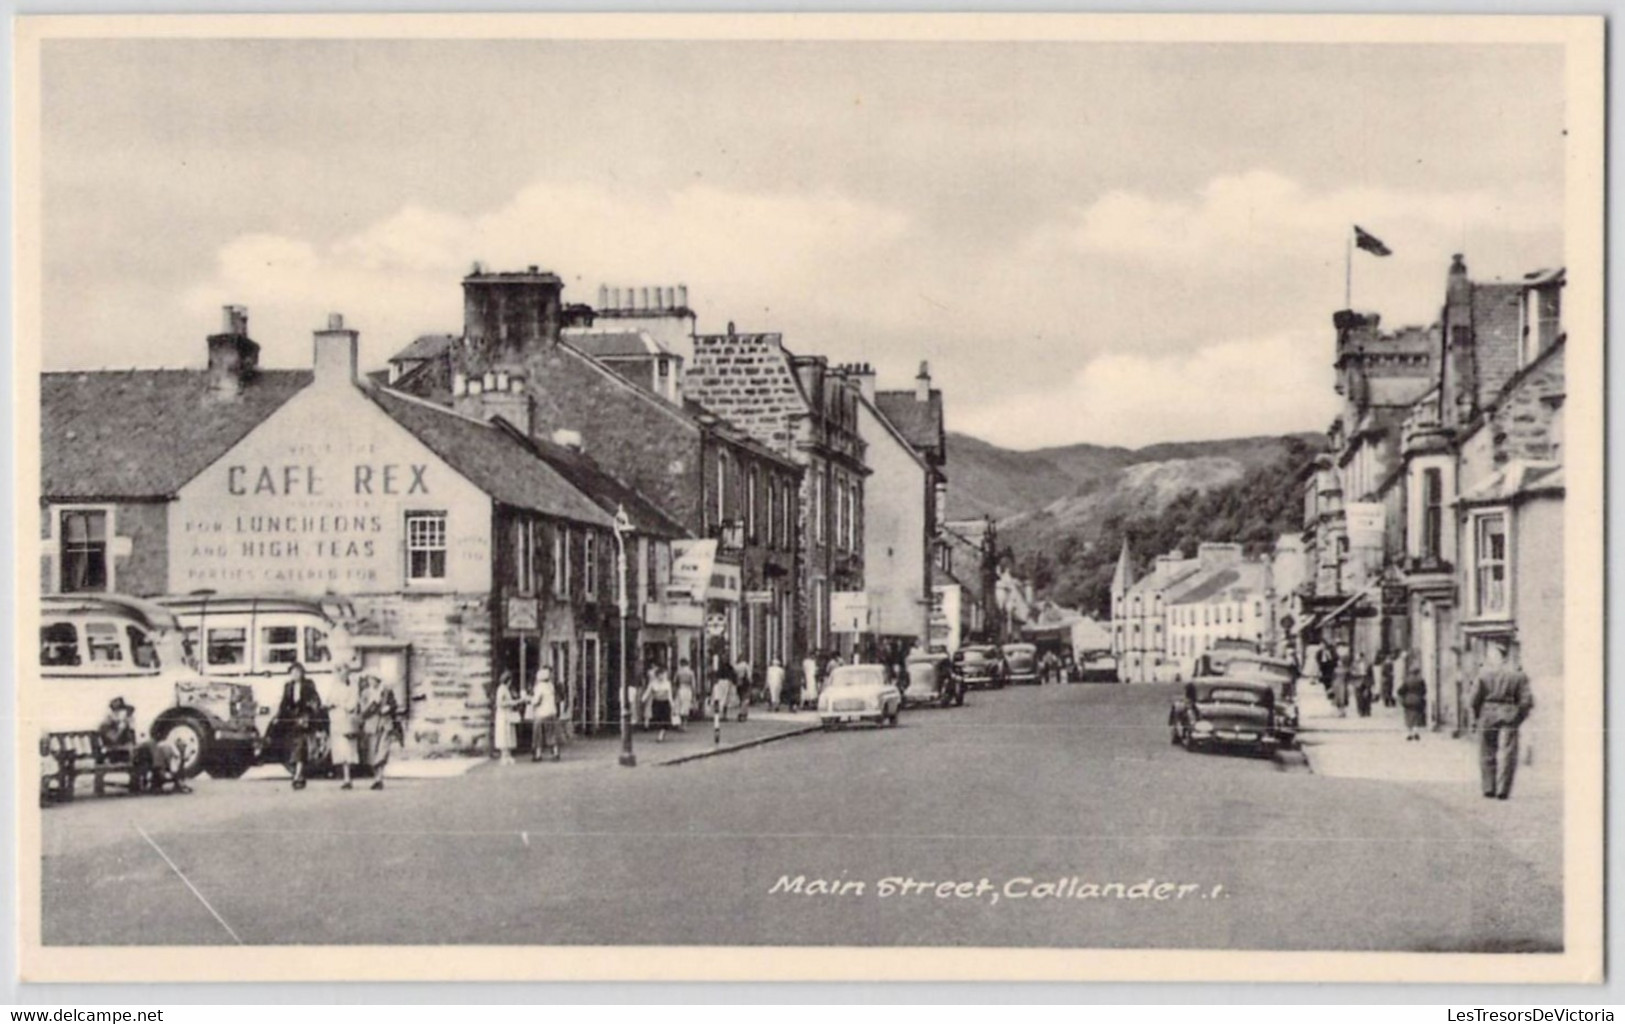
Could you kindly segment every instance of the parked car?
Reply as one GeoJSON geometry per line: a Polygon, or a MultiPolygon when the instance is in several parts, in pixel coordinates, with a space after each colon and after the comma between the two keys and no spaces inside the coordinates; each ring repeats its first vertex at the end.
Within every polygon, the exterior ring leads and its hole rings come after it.
{"type": "Polygon", "coordinates": [[[1001,650],[995,646],[977,645],[963,647],[954,653],[951,663],[951,670],[958,680],[962,688],[1002,688],[1006,682],[1006,669],[1001,650]]]}
{"type": "Polygon", "coordinates": [[[139,737],[171,741],[181,753],[183,774],[190,778],[205,770],[216,776],[237,776],[255,761],[259,744],[254,693],[247,685],[204,679],[187,657],[182,629],[174,614],[153,602],[115,595],[50,595],[41,599],[41,642],[38,669],[42,682],[42,724],[47,732],[95,730],[106,715],[111,701],[119,697],[135,708],[134,728],[139,737]]]}
{"type": "Polygon", "coordinates": [[[1267,756],[1289,745],[1277,714],[1274,691],[1269,684],[1219,678],[1186,682],[1183,697],[1171,705],[1168,722],[1171,742],[1190,751],[1218,748],[1240,749],[1267,756]]]}
{"type": "Polygon", "coordinates": [[[1206,655],[1209,672],[1216,675],[1224,674],[1226,666],[1233,657],[1257,654],[1257,647],[1253,642],[1244,639],[1227,637],[1215,640],[1206,655]]]}
{"type": "Polygon", "coordinates": [[[1101,682],[1114,683],[1118,681],[1118,660],[1110,654],[1095,653],[1084,657],[1080,663],[1076,676],[1078,682],[1101,682]]]}
{"type": "Polygon", "coordinates": [[[902,693],[905,705],[935,704],[942,707],[953,705],[962,706],[964,702],[965,687],[951,670],[950,660],[944,653],[922,653],[910,654],[905,664],[906,680],[902,693]]]}
{"type": "Polygon", "coordinates": [[[1289,745],[1295,742],[1299,726],[1299,710],[1296,698],[1297,677],[1292,662],[1287,659],[1258,654],[1244,654],[1232,657],[1227,664],[1222,679],[1261,683],[1270,686],[1275,694],[1276,717],[1284,744],[1289,745]]]}
{"type": "Polygon", "coordinates": [[[1039,682],[1038,656],[1035,645],[1024,643],[1011,643],[1003,646],[1002,651],[1007,667],[1007,681],[1014,683],[1024,683],[1035,684],[1039,682]]]}
{"type": "Polygon", "coordinates": [[[902,702],[902,693],[888,678],[885,665],[845,665],[834,669],[819,696],[818,711],[821,724],[826,729],[852,722],[871,722],[877,725],[896,726],[902,702]]]}

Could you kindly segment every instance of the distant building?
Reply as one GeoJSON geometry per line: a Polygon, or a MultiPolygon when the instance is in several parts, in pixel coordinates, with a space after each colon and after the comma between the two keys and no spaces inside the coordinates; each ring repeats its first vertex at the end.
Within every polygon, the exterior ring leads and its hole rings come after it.
{"type": "Polygon", "coordinates": [[[1243,640],[1264,651],[1270,638],[1273,595],[1270,562],[1242,559],[1240,545],[1202,545],[1210,560],[1197,577],[1167,604],[1167,651],[1185,679],[1198,673],[1200,660],[1221,639],[1243,640]]]}

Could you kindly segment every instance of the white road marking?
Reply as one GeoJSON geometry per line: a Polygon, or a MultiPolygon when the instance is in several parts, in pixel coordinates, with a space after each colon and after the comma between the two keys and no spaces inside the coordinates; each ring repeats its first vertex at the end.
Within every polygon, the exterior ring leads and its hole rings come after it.
{"type": "Polygon", "coordinates": [[[238,945],[245,945],[242,939],[231,927],[150,835],[138,824],[136,829],[216,920],[228,933],[238,945]]]}

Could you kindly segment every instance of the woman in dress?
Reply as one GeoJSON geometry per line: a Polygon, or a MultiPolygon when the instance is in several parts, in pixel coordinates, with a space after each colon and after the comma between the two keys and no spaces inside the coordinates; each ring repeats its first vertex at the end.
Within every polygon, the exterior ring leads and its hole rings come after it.
{"type": "Polygon", "coordinates": [[[560,760],[559,725],[559,706],[551,668],[545,665],[538,669],[531,697],[530,709],[534,727],[532,760],[541,761],[545,752],[550,753],[552,761],[560,760]]]}
{"type": "Polygon", "coordinates": [[[1406,729],[1406,741],[1420,741],[1422,731],[1425,726],[1427,703],[1427,692],[1420,665],[1413,664],[1406,667],[1404,680],[1397,693],[1400,705],[1403,709],[1406,729]]]}
{"type": "Polygon", "coordinates": [[[374,780],[370,789],[383,790],[386,768],[392,749],[404,742],[400,710],[393,690],[379,680],[373,679],[362,702],[361,736],[367,747],[368,762],[373,772],[374,780]]]}
{"type": "Polygon", "coordinates": [[[513,677],[511,672],[503,670],[492,693],[492,743],[499,756],[499,764],[504,765],[513,765],[512,749],[514,745],[514,712],[518,702],[513,689],[513,677]]]}
{"type": "Polygon", "coordinates": [[[357,744],[361,714],[360,699],[352,680],[349,664],[340,663],[335,670],[335,689],[333,703],[329,705],[330,751],[332,764],[341,769],[344,781],[340,789],[347,790],[353,789],[352,770],[358,762],[357,744]]]}

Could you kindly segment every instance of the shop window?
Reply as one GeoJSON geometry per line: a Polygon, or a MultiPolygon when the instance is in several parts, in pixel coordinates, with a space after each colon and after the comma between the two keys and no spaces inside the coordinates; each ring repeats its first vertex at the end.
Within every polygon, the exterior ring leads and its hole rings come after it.
{"type": "Polygon", "coordinates": [[[1506,520],[1503,512],[1476,517],[1474,521],[1474,613],[1484,617],[1505,615],[1508,610],[1506,520]]]}
{"type": "Polygon", "coordinates": [[[210,666],[241,666],[247,663],[247,630],[242,627],[208,629],[206,637],[206,664],[210,666]]]}
{"type": "Polygon", "coordinates": [[[123,663],[124,657],[118,627],[114,623],[91,622],[85,624],[86,643],[90,664],[108,664],[123,663]]]}
{"type": "Polygon", "coordinates": [[[408,581],[443,580],[447,574],[447,543],[446,514],[442,512],[409,512],[406,519],[407,533],[408,581]]]}
{"type": "Polygon", "coordinates": [[[262,626],[260,642],[263,663],[268,666],[288,666],[298,661],[300,648],[297,626],[262,626]]]}
{"type": "Polygon", "coordinates": [[[41,666],[46,667],[66,667],[79,666],[81,662],[77,629],[72,623],[52,623],[41,627],[41,666]]]}
{"type": "Polygon", "coordinates": [[[65,593],[76,592],[106,592],[111,590],[108,551],[108,512],[104,510],[71,510],[60,513],[60,590],[65,593]]]}

